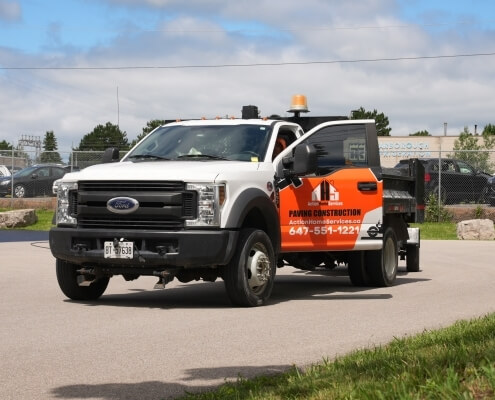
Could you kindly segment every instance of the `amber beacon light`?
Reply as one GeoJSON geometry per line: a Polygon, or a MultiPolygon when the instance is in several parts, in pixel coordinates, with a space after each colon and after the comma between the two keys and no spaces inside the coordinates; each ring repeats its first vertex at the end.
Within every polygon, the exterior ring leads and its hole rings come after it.
{"type": "Polygon", "coordinates": [[[307,104],[307,99],[305,95],[298,94],[293,96],[292,97],[290,108],[287,112],[292,112],[297,118],[301,112],[305,113],[310,111],[309,110],[307,104]]]}

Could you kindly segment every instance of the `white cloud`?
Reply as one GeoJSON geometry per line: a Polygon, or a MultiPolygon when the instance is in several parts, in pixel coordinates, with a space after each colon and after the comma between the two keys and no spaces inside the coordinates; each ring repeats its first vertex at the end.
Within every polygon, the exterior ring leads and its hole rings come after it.
{"type": "Polygon", "coordinates": [[[20,4],[16,1],[5,1],[1,0],[0,3],[0,21],[4,20],[5,21],[20,21],[22,17],[22,13],[20,4]]]}

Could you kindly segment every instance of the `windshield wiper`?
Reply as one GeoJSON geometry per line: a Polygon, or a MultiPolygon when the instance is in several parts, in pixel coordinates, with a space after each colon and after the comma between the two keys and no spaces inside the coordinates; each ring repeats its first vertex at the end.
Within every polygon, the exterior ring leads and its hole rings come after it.
{"type": "Polygon", "coordinates": [[[230,160],[224,157],[211,155],[205,154],[184,154],[177,157],[177,159],[193,158],[198,159],[205,158],[203,159],[220,160],[230,160]]]}
{"type": "Polygon", "coordinates": [[[157,155],[149,154],[141,154],[139,155],[132,155],[127,158],[132,159],[141,159],[158,160],[171,160],[168,158],[162,157],[157,155]]]}

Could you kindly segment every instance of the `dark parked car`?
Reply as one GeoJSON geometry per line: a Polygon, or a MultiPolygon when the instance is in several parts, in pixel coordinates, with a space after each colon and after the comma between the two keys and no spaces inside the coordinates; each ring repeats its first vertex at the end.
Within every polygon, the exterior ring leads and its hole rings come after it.
{"type": "MultiPolygon", "coordinates": [[[[492,176],[482,171],[477,170],[472,166],[464,161],[460,160],[443,158],[440,161],[437,157],[430,159],[420,159],[425,168],[425,197],[427,200],[431,193],[438,195],[440,186],[441,199],[443,204],[468,203],[487,203],[489,200],[489,180],[492,176]]],[[[395,167],[397,168],[408,168],[408,160],[401,160],[395,167]]]]}
{"type": "Polygon", "coordinates": [[[491,206],[495,206],[495,177],[492,177],[488,179],[489,188],[488,186],[488,196],[487,194],[488,202],[489,202],[491,206]]]}
{"type": "Polygon", "coordinates": [[[40,164],[25,168],[17,172],[12,176],[0,178],[0,197],[11,195],[12,185],[12,177],[14,181],[13,189],[14,197],[22,198],[25,197],[33,197],[42,195],[49,196],[53,196],[52,187],[54,181],[64,176],[64,175],[71,170],[61,165],[40,164]]]}

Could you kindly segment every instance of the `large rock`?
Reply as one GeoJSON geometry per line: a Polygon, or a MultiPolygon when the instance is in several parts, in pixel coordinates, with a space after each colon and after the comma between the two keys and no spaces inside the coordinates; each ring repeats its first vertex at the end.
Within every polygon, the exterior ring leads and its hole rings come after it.
{"type": "Polygon", "coordinates": [[[495,239],[495,233],[494,222],[489,219],[474,219],[462,221],[457,224],[457,235],[458,239],[467,240],[491,240],[495,239]]]}
{"type": "Polygon", "coordinates": [[[33,224],[37,222],[37,216],[34,209],[23,209],[21,210],[16,210],[4,212],[0,212],[0,228],[4,229],[7,228],[15,228],[28,226],[33,224]]]}

